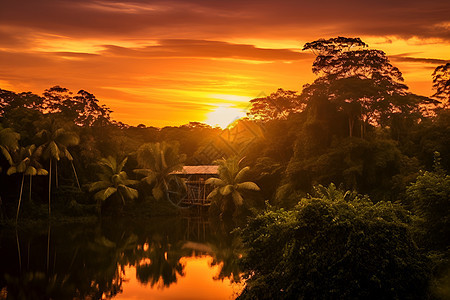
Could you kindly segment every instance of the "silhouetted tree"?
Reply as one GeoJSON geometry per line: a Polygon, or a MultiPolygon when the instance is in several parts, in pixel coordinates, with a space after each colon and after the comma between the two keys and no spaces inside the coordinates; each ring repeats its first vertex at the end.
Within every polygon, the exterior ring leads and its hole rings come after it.
{"type": "Polygon", "coordinates": [[[257,98],[250,100],[251,106],[249,111],[246,115],[251,119],[265,121],[277,119],[286,119],[289,114],[294,112],[298,112],[302,110],[303,106],[300,102],[299,96],[296,91],[284,90],[280,88],[276,92],[271,94],[268,96],[260,98],[257,98]]]}
{"type": "Polygon", "coordinates": [[[47,118],[41,126],[45,128],[40,130],[35,136],[43,142],[38,148],[42,148],[43,158],[49,160],[49,193],[48,197],[49,217],[51,213],[51,193],[52,171],[52,162],[55,161],[55,177],[56,187],[58,187],[58,181],[57,162],[62,158],[68,159],[71,163],[76,180],[79,186],[77,175],[73,163],[73,158],[67,147],[77,145],[79,142],[79,136],[73,132],[67,130],[63,127],[53,118],[47,118]]]}
{"type": "Polygon", "coordinates": [[[18,108],[25,108],[32,109],[38,111],[42,110],[43,102],[43,98],[37,95],[30,92],[24,92],[17,94],[11,91],[0,89],[0,117],[4,117],[8,115],[8,113],[18,108]]]}
{"type": "Polygon", "coordinates": [[[234,208],[244,205],[244,200],[242,196],[242,192],[250,190],[251,191],[259,191],[260,189],[254,182],[244,181],[250,168],[247,166],[243,168],[239,166],[241,161],[236,157],[229,157],[231,158],[215,161],[219,166],[218,173],[219,171],[219,178],[210,178],[206,180],[205,184],[211,184],[214,188],[208,196],[208,198],[212,199],[220,209],[222,215],[229,212],[233,213],[234,208]]]}
{"type": "Polygon", "coordinates": [[[180,178],[172,173],[181,170],[186,157],[184,154],[179,154],[179,148],[178,144],[170,144],[163,142],[161,143],[150,143],[142,145],[137,151],[137,162],[140,169],[135,169],[134,172],[144,176],[141,180],[152,186],[152,195],[157,200],[166,200],[175,205],[176,205],[169,194],[169,186],[171,182],[174,182],[176,186],[181,187],[185,185],[180,178]]]}
{"type": "Polygon", "coordinates": [[[450,63],[439,66],[435,69],[432,75],[433,79],[433,87],[436,91],[433,96],[443,101],[444,103],[444,107],[448,107],[450,104],[450,63]]]}
{"type": "Polygon", "coordinates": [[[38,148],[37,149],[35,145],[31,145],[25,148],[22,147],[15,152],[13,156],[14,158],[11,167],[7,170],[7,174],[10,175],[17,173],[22,173],[22,178],[17,210],[16,217],[16,224],[18,219],[22,196],[24,181],[26,175],[28,175],[30,179],[29,186],[29,201],[31,201],[32,177],[38,175],[46,175],[49,173],[43,167],[39,161],[42,153],[42,148],[38,148]]]}
{"type": "Polygon", "coordinates": [[[59,114],[64,118],[72,121],[76,124],[82,126],[103,126],[111,124],[110,114],[112,111],[104,105],[100,105],[94,95],[84,90],[81,90],[75,95],[67,89],[59,86],[55,86],[44,91],[43,111],[59,114]]]}
{"type": "Polygon", "coordinates": [[[127,162],[128,158],[123,159],[119,164],[114,157],[109,156],[108,158],[103,158],[99,161],[99,165],[102,171],[97,174],[100,180],[91,184],[89,188],[89,192],[96,192],[94,197],[97,201],[97,206],[100,212],[102,203],[111,196],[117,194],[120,198],[123,205],[125,205],[125,199],[129,199],[132,200],[138,197],[138,191],[135,189],[128,186],[138,184],[138,181],[128,179],[127,173],[123,169],[127,162]]]}
{"type": "MultiPolygon", "coordinates": [[[[13,162],[11,156],[11,152],[15,151],[18,147],[18,142],[20,138],[20,135],[10,128],[3,128],[0,124],[0,152],[5,158],[8,162],[10,164],[14,163],[13,162]]],[[[1,170],[1,165],[0,167],[0,172],[1,170]]]]}
{"type": "Polygon", "coordinates": [[[358,38],[337,37],[325,40],[321,39],[304,45],[303,50],[311,50],[317,55],[312,68],[313,72],[320,76],[313,84],[305,86],[301,96],[302,100],[308,102],[318,93],[325,95],[335,104],[337,109],[343,111],[347,116],[348,120],[349,136],[353,136],[353,128],[356,120],[360,122],[360,136],[364,137],[367,125],[381,124],[390,118],[393,113],[408,112],[413,108],[418,108],[419,104],[428,104],[434,102],[425,97],[406,97],[408,87],[404,84],[402,74],[397,67],[393,67],[383,50],[365,49],[369,46],[358,38]]]}
{"type": "Polygon", "coordinates": [[[423,224],[419,227],[424,230],[424,237],[423,242],[428,249],[444,249],[450,245],[450,176],[446,174],[440,163],[440,154],[435,151],[435,161],[433,171],[429,172],[423,172],[417,177],[416,181],[409,185],[406,191],[406,195],[412,203],[414,212],[423,218],[423,224]]]}

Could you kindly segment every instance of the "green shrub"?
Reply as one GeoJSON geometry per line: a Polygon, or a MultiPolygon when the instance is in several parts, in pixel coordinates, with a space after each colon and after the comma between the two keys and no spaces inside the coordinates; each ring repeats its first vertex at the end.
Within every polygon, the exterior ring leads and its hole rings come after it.
{"type": "Polygon", "coordinates": [[[410,219],[409,214],[401,208],[390,203],[381,202],[374,205],[366,198],[355,197],[351,200],[324,198],[303,199],[293,210],[268,210],[249,221],[248,225],[241,231],[246,253],[242,260],[247,285],[238,299],[424,299],[427,294],[429,272],[426,258],[420,254],[411,237],[408,226],[410,219]]]}

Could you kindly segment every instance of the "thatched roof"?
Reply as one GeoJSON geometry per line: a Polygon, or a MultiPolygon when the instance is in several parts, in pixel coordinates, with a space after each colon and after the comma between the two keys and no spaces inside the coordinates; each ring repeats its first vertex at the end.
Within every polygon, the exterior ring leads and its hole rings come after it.
{"type": "Polygon", "coordinates": [[[196,174],[218,174],[218,166],[216,165],[200,165],[196,166],[184,166],[182,171],[178,171],[172,173],[174,174],[185,174],[189,175],[196,174]]]}

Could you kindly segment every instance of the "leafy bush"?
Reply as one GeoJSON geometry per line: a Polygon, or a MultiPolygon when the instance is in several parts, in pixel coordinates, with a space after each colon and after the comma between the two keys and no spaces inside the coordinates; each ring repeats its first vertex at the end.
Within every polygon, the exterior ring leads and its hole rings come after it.
{"type": "Polygon", "coordinates": [[[423,243],[427,248],[441,250],[450,246],[450,176],[445,174],[445,172],[441,167],[439,153],[435,153],[435,160],[434,171],[430,172],[424,172],[417,177],[416,181],[407,188],[407,196],[413,205],[414,212],[422,218],[423,222],[420,226],[424,234],[423,243]]]}
{"type": "Polygon", "coordinates": [[[241,231],[246,253],[242,260],[247,285],[238,299],[413,299],[422,299],[426,297],[429,273],[426,258],[420,254],[411,237],[409,230],[410,217],[407,211],[391,203],[380,202],[374,205],[367,198],[355,197],[351,200],[345,200],[342,193],[342,197],[329,197],[302,199],[294,209],[289,211],[269,209],[249,221],[248,225],[241,231]]]}

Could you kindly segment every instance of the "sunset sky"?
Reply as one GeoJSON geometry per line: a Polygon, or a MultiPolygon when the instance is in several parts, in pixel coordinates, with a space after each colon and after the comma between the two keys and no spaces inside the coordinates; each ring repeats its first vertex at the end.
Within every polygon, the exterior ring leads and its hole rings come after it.
{"type": "Polygon", "coordinates": [[[300,51],[305,42],[339,36],[360,37],[372,47],[385,51],[393,63],[400,68],[411,91],[425,95],[431,95],[431,75],[435,67],[450,61],[450,0],[368,1],[265,1],[213,1],[209,0],[187,1],[165,1],[19,0],[11,1],[1,0],[0,21],[0,88],[17,92],[30,91],[40,94],[47,88],[56,85],[66,87],[75,92],[81,89],[89,91],[114,111],[113,118],[131,125],[142,123],[149,126],[181,125],[193,121],[206,121],[212,123],[222,115],[238,114],[247,107],[250,99],[273,92],[280,88],[300,91],[303,84],[311,82],[316,77],[311,73],[312,53],[300,51]]]}

